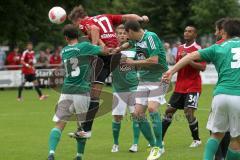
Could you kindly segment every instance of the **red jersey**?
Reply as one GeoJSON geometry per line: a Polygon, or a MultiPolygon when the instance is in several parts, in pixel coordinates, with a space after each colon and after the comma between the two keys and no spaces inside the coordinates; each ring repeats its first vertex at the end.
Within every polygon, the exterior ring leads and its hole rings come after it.
{"type": "Polygon", "coordinates": [[[80,22],[80,28],[83,33],[87,34],[87,32],[88,28],[92,25],[99,27],[100,31],[100,39],[104,42],[106,46],[112,48],[116,48],[119,44],[116,34],[114,30],[114,26],[116,25],[120,25],[122,22],[122,15],[116,15],[106,14],[102,14],[104,15],[99,15],[92,17],[88,17],[84,19],[80,22]]]}
{"type": "Polygon", "coordinates": [[[50,64],[61,64],[61,56],[59,55],[55,56],[57,55],[51,55],[50,58],[50,64]]]}
{"type": "MultiPolygon", "coordinates": [[[[200,71],[195,69],[189,65],[186,66],[178,71],[177,79],[175,88],[175,92],[182,93],[199,92],[200,94],[201,90],[201,80],[200,71]]],[[[202,48],[195,42],[192,45],[188,46],[185,45],[187,44],[184,44],[178,47],[178,50],[176,59],[177,63],[182,57],[181,54],[184,52],[188,54],[189,54],[202,48]]],[[[206,66],[206,62],[201,62],[201,64],[206,66]]]]}
{"type": "Polygon", "coordinates": [[[22,68],[22,73],[25,74],[35,74],[35,70],[33,64],[34,66],[35,60],[35,54],[33,50],[29,51],[30,50],[25,50],[22,55],[21,60],[22,61],[24,61],[26,64],[24,64],[22,63],[23,67],[22,68]],[[29,67],[26,66],[27,63],[29,66],[29,67]]]}
{"type": "MultiPolygon", "coordinates": [[[[7,65],[20,65],[20,55],[17,53],[13,51],[8,54],[6,59],[7,65]]],[[[9,68],[9,70],[17,70],[20,68],[18,67],[11,67],[13,68],[9,68]]]]}

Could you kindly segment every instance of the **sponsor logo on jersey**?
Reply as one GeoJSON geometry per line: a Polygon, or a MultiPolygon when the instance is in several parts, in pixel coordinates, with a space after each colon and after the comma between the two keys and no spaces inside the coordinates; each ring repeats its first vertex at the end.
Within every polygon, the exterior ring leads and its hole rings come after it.
{"type": "Polygon", "coordinates": [[[101,35],[101,39],[112,38],[114,37],[115,39],[116,35],[115,33],[111,33],[109,34],[103,34],[101,35]]]}
{"type": "Polygon", "coordinates": [[[132,67],[128,65],[124,64],[122,64],[122,66],[121,64],[119,68],[121,72],[125,72],[133,70],[132,69],[132,67]]]}
{"type": "Polygon", "coordinates": [[[63,52],[64,54],[64,52],[75,51],[80,52],[80,49],[76,48],[66,48],[68,49],[64,49],[63,52]]]}
{"type": "Polygon", "coordinates": [[[148,48],[147,45],[146,41],[142,41],[144,42],[140,42],[136,43],[136,46],[143,48],[148,48]]]}

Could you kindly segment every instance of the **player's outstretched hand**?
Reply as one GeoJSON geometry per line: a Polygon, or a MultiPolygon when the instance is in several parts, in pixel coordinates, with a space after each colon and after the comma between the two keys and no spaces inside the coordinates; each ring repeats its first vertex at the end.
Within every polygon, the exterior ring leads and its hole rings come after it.
{"type": "Polygon", "coordinates": [[[116,54],[120,54],[121,49],[119,48],[121,47],[116,47],[118,48],[112,48],[110,53],[108,54],[111,55],[116,54]]]}
{"type": "Polygon", "coordinates": [[[171,70],[169,70],[163,74],[162,81],[167,82],[165,83],[170,83],[171,82],[172,74],[171,70]]]}
{"type": "Polygon", "coordinates": [[[144,23],[148,23],[149,21],[149,20],[148,16],[144,15],[142,17],[144,23]]]}
{"type": "Polygon", "coordinates": [[[106,55],[111,55],[111,53],[113,49],[114,48],[109,48],[105,46],[103,47],[102,48],[102,53],[106,55]]]}

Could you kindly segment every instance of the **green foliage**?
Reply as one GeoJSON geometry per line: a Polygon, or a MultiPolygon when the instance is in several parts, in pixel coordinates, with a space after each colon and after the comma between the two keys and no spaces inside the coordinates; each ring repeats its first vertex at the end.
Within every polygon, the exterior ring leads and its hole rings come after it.
{"type": "Polygon", "coordinates": [[[226,17],[239,17],[240,13],[239,6],[239,1],[237,0],[223,0],[219,1],[215,0],[194,0],[192,5],[191,8],[192,9],[194,14],[191,17],[192,20],[195,21],[198,26],[199,30],[200,28],[200,33],[211,33],[213,30],[214,25],[215,21],[221,18],[226,17]]]}
{"type": "Polygon", "coordinates": [[[38,52],[42,50],[43,51],[44,51],[48,48],[50,48],[52,51],[54,48],[54,47],[51,43],[45,42],[41,42],[37,44],[34,48],[35,51],[38,52]]]}
{"type": "Polygon", "coordinates": [[[161,1],[155,0],[147,1],[149,0],[138,0],[137,3],[135,10],[137,10],[142,14],[148,15],[150,19],[150,25],[149,29],[157,33],[162,37],[165,39],[172,38],[174,38],[182,34],[183,29],[188,22],[188,18],[185,17],[189,17],[191,13],[189,9],[188,10],[191,0],[180,1],[176,1],[162,0],[161,1]]]}
{"type": "Polygon", "coordinates": [[[66,1],[43,1],[37,0],[33,1],[25,0],[2,0],[0,3],[0,27],[1,25],[0,33],[1,37],[0,38],[0,43],[7,41],[11,47],[17,43],[29,41],[33,41],[35,44],[42,41],[46,41],[53,44],[54,46],[65,43],[61,32],[63,25],[55,25],[51,23],[48,19],[48,11],[54,6],[58,5],[64,7],[68,11],[74,7],[77,3],[82,2],[74,0],[70,2],[65,0],[66,1]]]}
{"type": "MultiPolygon", "coordinates": [[[[51,43],[54,46],[65,43],[61,31],[63,25],[55,25],[49,22],[48,17],[48,11],[54,6],[61,6],[69,13],[74,6],[81,4],[85,7],[89,15],[94,15],[106,13],[124,14],[129,13],[135,13],[141,15],[148,15],[150,18],[150,23],[144,27],[159,34],[163,39],[170,39],[182,36],[183,29],[188,23],[196,24],[202,34],[213,32],[213,25],[216,20],[222,17],[237,17],[240,13],[238,0],[224,0],[220,1],[214,0],[186,0],[182,1],[178,0],[131,0],[73,0],[61,0],[57,1],[51,0],[44,1],[36,0],[32,1],[28,0],[0,0],[0,43],[4,44],[8,43],[11,47],[17,43],[32,40],[35,44],[44,41],[51,43]]],[[[65,24],[70,22],[66,20],[65,24]]]]}

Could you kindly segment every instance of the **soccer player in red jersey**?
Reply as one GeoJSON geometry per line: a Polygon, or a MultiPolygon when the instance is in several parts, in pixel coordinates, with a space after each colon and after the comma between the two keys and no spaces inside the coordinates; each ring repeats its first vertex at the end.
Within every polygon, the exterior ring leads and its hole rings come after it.
{"type": "MultiPolygon", "coordinates": [[[[191,131],[193,139],[193,143],[189,147],[198,147],[201,143],[199,136],[198,124],[198,120],[194,115],[195,110],[196,110],[198,105],[198,101],[201,91],[201,82],[200,71],[204,71],[206,67],[206,63],[204,62],[200,63],[193,61],[189,65],[183,68],[178,72],[177,79],[174,92],[171,97],[167,108],[165,112],[165,116],[162,123],[163,125],[163,139],[166,132],[172,121],[174,113],[179,109],[184,109],[184,112],[189,124],[189,127],[191,131]]],[[[184,31],[184,36],[185,44],[179,46],[177,54],[176,61],[178,61],[186,55],[198,50],[202,47],[198,45],[195,40],[197,36],[197,29],[193,26],[187,26],[184,31]]]]}
{"type": "MultiPolygon", "coordinates": [[[[73,9],[69,15],[69,19],[74,25],[78,26],[81,31],[88,36],[92,43],[92,44],[97,45],[106,46],[110,48],[115,48],[119,46],[119,43],[115,32],[114,27],[121,24],[125,21],[130,20],[135,20],[144,22],[148,22],[149,20],[147,16],[143,16],[141,17],[135,14],[128,14],[120,15],[106,14],[98,15],[91,17],[88,16],[83,7],[80,5],[73,9]]],[[[98,110],[99,106],[99,98],[101,91],[106,79],[114,68],[118,65],[113,62],[120,62],[113,56],[99,56],[95,69],[95,79],[92,85],[91,96],[91,100],[88,113],[87,112],[86,121],[83,125],[83,131],[77,133],[88,134],[90,136],[93,120],[98,110]]],[[[120,56],[115,56],[118,57],[120,56]]]]}
{"type": "Polygon", "coordinates": [[[35,75],[35,71],[34,64],[36,60],[35,59],[35,52],[33,50],[33,44],[30,42],[27,43],[27,48],[23,53],[21,57],[21,64],[23,65],[22,68],[22,73],[24,77],[24,80],[19,87],[18,92],[18,101],[21,101],[22,99],[22,91],[26,81],[31,82],[33,82],[35,90],[37,91],[39,98],[39,100],[43,100],[43,99],[47,98],[47,96],[42,94],[41,90],[40,90],[38,82],[35,75]]]}

